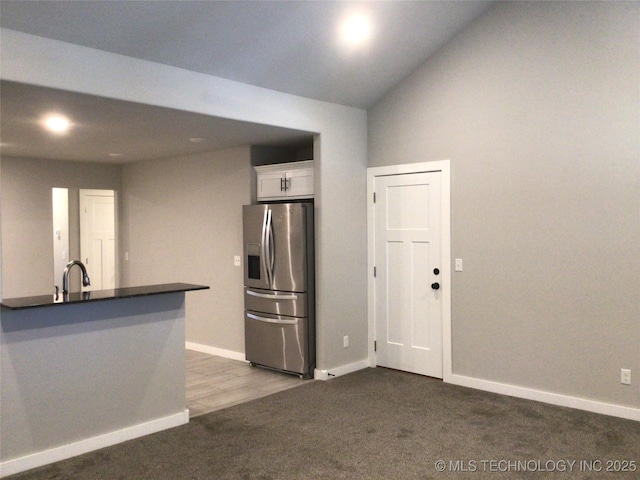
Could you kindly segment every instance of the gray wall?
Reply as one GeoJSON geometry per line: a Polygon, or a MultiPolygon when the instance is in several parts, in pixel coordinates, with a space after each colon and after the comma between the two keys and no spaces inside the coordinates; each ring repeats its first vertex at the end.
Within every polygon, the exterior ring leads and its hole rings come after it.
{"type": "MultiPolygon", "coordinates": [[[[52,187],[69,187],[70,231],[79,232],[78,207],[78,188],[121,190],[121,166],[113,165],[3,157],[0,166],[2,173],[1,206],[2,210],[2,298],[8,298],[53,293],[54,283],[61,285],[62,279],[54,279],[53,265],[52,187]]],[[[79,258],[79,234],[70,239],[70,258],[79,258]]],[[[73,289],[79,290],[79,282],[75,275],[72,279],[76,284],[73,289]]]]}
{"type": "Polygon", "coordinates": [[[129,261],[124,263],[124,278],[129,285],[181,282],[209,285],[211,290],[191,292],[186,299],[186,341],[238,352],[244,352],[243,298],[242,293],[243,276],[241,267],[233,266],[233,255],[242,255],[242,225],[241,206],[250,203],[251,178],[250,147],[239,147],[220,151],[183,157],[140,162],[126,165],[123,170],[123,238],[122,252],[129,252],[129,261]]]}
{"type": "MultiPolygon", "coordinates": [[[[320,370],[329,370],[344,366],[361,368],[360,363],[368,361],[367,306],[366,221],[366,162],[358,153],[366,149],[366,132],[362,132],[355,122],[332,122],[314,142],[314,159],[322,158],[322,162],[314,161],[315,184],[316,296],[317,363],[320,370]],[[324,140],[327,136],[342,147],[339,155],[332,154],[324,140]],[[346,334],[350,337],[349,348],[343,348],[343,338],[346,334]]],[[[348,118],[346,111],[342,119],[348,118]]],[[[352,112],[352,118],[359,115],[352,112]]]]}
{"type": "Polygon", "coordinates": [[[443,159],[452,160],[452,257],[464,258],[464,272],[453,272],[452,301],[453,372],[461,375],[626,406],[640,407],[638,381],[632,387],[620,385],[620,367],[640,371],[640,295],[640,77],[638,67],[640,55],[640,4],[633,2],[500,2],[446,46],[369,112],[369,167],[443,159]]]}

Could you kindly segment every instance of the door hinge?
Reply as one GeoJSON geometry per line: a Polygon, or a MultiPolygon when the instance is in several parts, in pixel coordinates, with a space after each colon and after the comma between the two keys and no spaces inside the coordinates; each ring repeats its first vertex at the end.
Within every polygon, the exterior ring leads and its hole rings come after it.
{"type": "Polygon", "coordinates": [[[373,275],[375,279],[377,272],[377,271],[376,267],[374,265],[373,271],[373,275]]]}
{"type": "Polygon", "coordinates": [[[374,352],[377,352],[377,341],[374,341],[374,352]]]}
{"type": "Polygon", "coordinates": [[[373,203],[376,203],[376,194],[377,193],[373,192],[373,203]]]}

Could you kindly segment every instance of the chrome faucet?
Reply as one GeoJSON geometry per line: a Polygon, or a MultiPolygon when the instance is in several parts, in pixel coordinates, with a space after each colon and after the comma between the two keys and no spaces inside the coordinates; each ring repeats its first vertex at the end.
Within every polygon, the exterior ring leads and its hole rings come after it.
{"type": "Polygon", "coordinates": [[[75,260],[68,263],[63,273],[63,294],[69,293],[69,271],[74,265],[78,265],[82,269],[83,281],[82,279],[83,286],[90,286],[90,280],[86,268],[82,262],[78,260],[75,260]]]}

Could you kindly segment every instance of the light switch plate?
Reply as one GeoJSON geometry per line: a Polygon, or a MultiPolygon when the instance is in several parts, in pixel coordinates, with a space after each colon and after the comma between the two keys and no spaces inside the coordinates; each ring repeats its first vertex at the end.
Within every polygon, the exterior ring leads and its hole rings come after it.
{"type": "Polygon", "coordinates": [[[621,383],[627,385],[631,385],[631,370],[629,369],[621,369],[621,383]]]}
{"type": "Polygon", "coordinates": [[[234,256],[234,266],[238,266],[237,267],[241,266],[241,256],[234,256]]]}
{"type": "Polygon", "coordinates": [[[461,272],[462,270],[463,272],[463,262],[461,258],[456,258],[455,261],[455,271],[461,272]]]}

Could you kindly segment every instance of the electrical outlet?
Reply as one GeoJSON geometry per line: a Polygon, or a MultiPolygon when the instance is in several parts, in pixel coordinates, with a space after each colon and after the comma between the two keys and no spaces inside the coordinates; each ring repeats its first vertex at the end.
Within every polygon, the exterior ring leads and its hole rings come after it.
{"type": "Polygon", "coordinates": [[[237,267],[241,266],[241,256],[234,256],[234,266],[238,266],[237,267]]]}
{"type": "Polygon", "coordinates": [[[346,348],[349,346],[349,338],[348,336],[344,336],[343,339],[343,347],[346,348]]]}
{"type": "Polygon", "coordinates": [[[631,370],[629,369],[621,369],[620,374],[621,372],[621,384],[630,385],[631,385],[631,370]]]}

